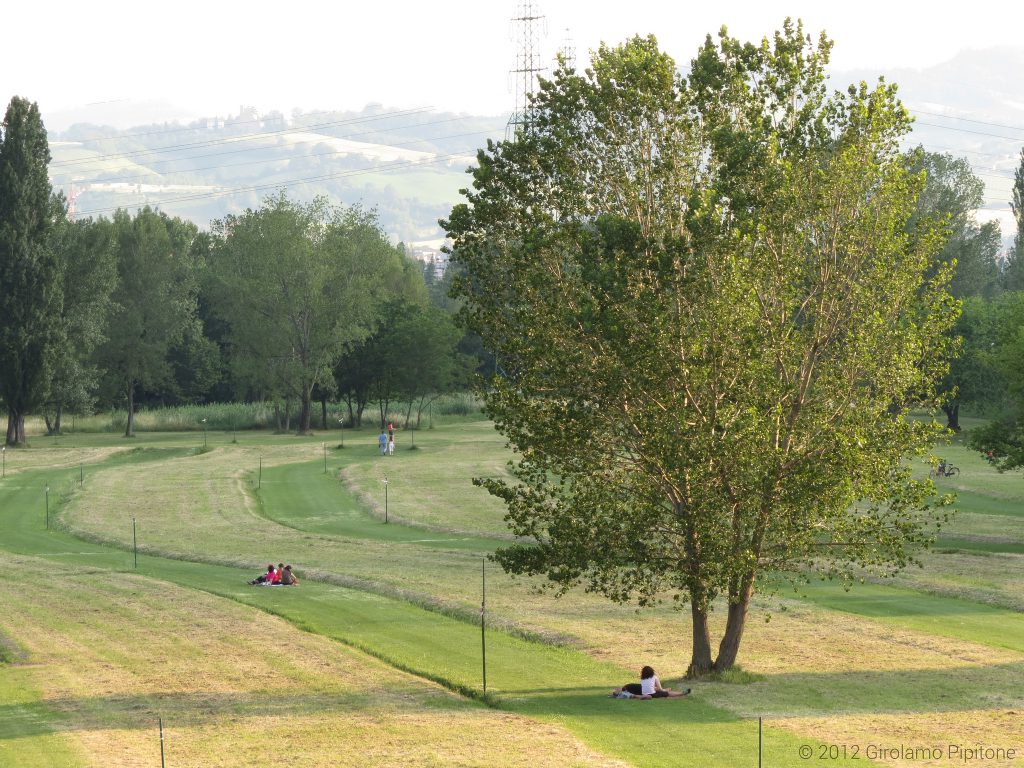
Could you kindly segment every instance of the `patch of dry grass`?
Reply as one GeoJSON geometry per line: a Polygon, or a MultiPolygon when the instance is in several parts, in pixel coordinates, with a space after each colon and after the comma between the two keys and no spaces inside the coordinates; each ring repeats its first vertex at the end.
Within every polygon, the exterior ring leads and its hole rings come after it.
{"type": "MultiPolygon", "coordinates": [[[[761,598],[751,613],[741,659],[744,668],[766,678],[750,685],[698,684],[699,695],[743,717],[771,716],[773,723],[831,744],[872,734],[875,743],[898,744],[901,738],[924,738],[931,732],[963,743],[982,734],[1024,744],[1024,717],[1006,727],[1004,712],[1024,710],[1024,704],[1007,691],[1024,690],[1024,656],[1014,652],[899,628],[789,600],[761,598]]],[[[238,468],[255,460],[233,447],[156,466],[137,466],[97,473],[91,486],[71,504],[68,520],[76,528],[129,542],[130,533],[116,504],[135,504],[144,546],[237,561],[240,553],[283,552],[288,560],[324,574],[346,574],[468,606],[478,605],[479,555],[375,541],[343,540],[294,531],[255,515],[248,507],[238,468]]],[[[498,617],[538,631],[574,637],[589,654],[631,669],[647,662],[675,684],[689,659],[689,616],[665,606],[638,614],[629,607],[612,605],[600,597],[577,592],[560,601],[528,591],[528,582],[516,582],[496,570],[488,577],[488,606],[498,617]]],[[[935,581],[974,580],[973,589],[1013,590],[1021,560],[1016,556],[978,557],[979,569],[962,556],[932,555],[946,560],[924,574],[935,581]]],[[[319,445],[279,449],[274,461],[317,459],[319,445]]],[[[715,614],[712,633],[720,633],[724,610],[715,614]]]]}
{"type": "Polygon", "coordinates": [[[929,552],[922,556],[923,568],[910,568],[894,579],[893,583],[903,586],[949,596],[987,603],[1017,611],[1024,611],[1024,555],[1012,553],[962,552],[952,554],[929,552]]]}
{"type": "MultiPolygon", "coordinates": [[[[462,428],[470,436],[456,442],[427,443],[428,447],[416,451],[396,450],[395,457],[381,457],[379,461],[353,463],[344,469],[343,476],[350,488],[371,508],[382,506],[371,489],[377,488],[381,477],[386,474],[393,491],[394,503],[390,504],[390,513],[395,519],[440,530],[513,539],[504,521],[505,509],[501,501],[470,482],[472,477],[493,477],[508,478],[507,457],[502,450],[503,440],[491,429],[483,432],[476,423],[462,428]]],[[[408,442],[407,432],[399,435],[408,442]]]]}
{"type": "Polygon", "coordinates": [[[82,749],[91,765],[130,768],[159,760],[157,717],[164,718],[169,764],[177,766],[245,766],[275,764],[333,767],[338,765],[485,766],[613,766],[622,764],[593,752],[561,729],[471,704],[436,686],[390,668],[372,658],[319,637],[299,632],[282,620],[222,599],[129,574],[110,581],[78,568],[47,569],[50,579],[31,578],[43,568],[42,562],[14,556],[8,562],[13,577],[0,580],[0,602],[6,607],[2,622],[25,649],[46,702],[63,714],[64,734],[82,749]]]}

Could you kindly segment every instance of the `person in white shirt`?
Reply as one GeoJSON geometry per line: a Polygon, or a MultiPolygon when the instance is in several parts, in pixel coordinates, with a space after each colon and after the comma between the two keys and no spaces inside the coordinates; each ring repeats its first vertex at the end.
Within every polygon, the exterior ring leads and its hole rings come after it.
{"type": "Polygon", "coordinates": [[[641,683],[629,683],[612,691],[610,695],[615,698],[631,698],[641,700],[656,698],[679,697],[688,695],[692,692],[689,688],[682,691],[676,691],[662,687],[659,679],[651,666],[644,666],[641,672],[641,683]]]}
{"type": "Polygon", "coordinates": [[[644,666],[641,671],[641,692],[643,696],[649,696],[652,698],[675,697],[685,696],[690,693],[690,688],[683,691],[676,691],[662,687],[659,679],[652,667],[648,666],[644,666]]]}

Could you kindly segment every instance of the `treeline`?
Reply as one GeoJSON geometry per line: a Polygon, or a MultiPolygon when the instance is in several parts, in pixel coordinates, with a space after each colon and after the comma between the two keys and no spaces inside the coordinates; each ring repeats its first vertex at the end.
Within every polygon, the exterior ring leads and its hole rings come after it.
{"type": "Polygon", "coordinates": [[[961,311],[953,332],[961,346],[944,381],[946,396],[943,406],[950,430],[961,432],[960,413],[962,407],[988,419],[985,426],[972,431],[970,443],[1004,469],[1024,466],[1024,270],[1024,149],[1015,176],[1010,204],[1017,224],[1014,242],[1006,259],[999,259],[1000,233],[994,221],[978,226],[972,212],[982,206],[984,185],[972,172],[966,159],[920,151],[915,154],[918,169],[927,173],[927,183],[918,203],[918,217],[928,215],[946,223],[947,238],[936,267],[951,270],[950,293],[961,302],[961,311]]]}
{"type": "Polygon", "coordinates": [[[126,407],[126,435],[133,435],[134,413],[140,404],[161,405],[239,400],[272,402],[278,429],[309,431],[315,403],[345,402],[350,424],[358,426],[369,403],[379,404],[381,418],[400,399],[410,419],[438,394],[465,387],[470,373],[481,362],[471,352],[475,344],[455,328],[442,280],[405,255],[404,246],[389,243],[373,211],[332,206],[324,198],[301,204],[282,194],[265,200],[262,206],[212,222],[209,231],[156,210],[118,211],[110,218],[68,220],[66,200],[53,191],[46,172],[50,158],[46,135],[36,104],[14,97],[6,111],[0,137],[0,404],[8,414],[6,444],[25,443],[25,416],[41,413],[50,432],[59,433],[64,413],[90,413],[97,408],[126,407]]]}

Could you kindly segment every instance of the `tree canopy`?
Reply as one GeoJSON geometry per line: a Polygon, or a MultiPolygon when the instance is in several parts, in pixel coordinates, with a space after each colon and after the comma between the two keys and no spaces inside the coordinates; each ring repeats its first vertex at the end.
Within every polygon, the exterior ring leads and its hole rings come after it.
{"type": "Polygon", "coordinates": [[[105,340],[97,352],[105,373],[108,392],[116,392],[126,400],[128,413],[125,437],[132,437],[134,426],[135,398],[140,388],[158,386],[170,381],[172,373],[168,352],[179,342],[195,315],[198,284],[196,266],[191,247],[197,231],[193,224],[146,207],[133,216],[122,210],[115,212],[112,222],[117,271],[116,287],[111,296],[113,305],[105,340]]]}
{"type": "Polygon", "coordinates": [[[59,211],[53,200],[47,171],[50,155],[46,133],[37,104],[15,96],[7,108],[0,130],[0,319],[0,395],[9,413],[5,444],[25,444],[24,416],[43,402],[59,333],[59,316],[62,300],[57,260],[48,238],[52,225],[59,211]]]}
{"type": "Polygon", "coordinates": [[[831,43],[823,37],[815,44],[789,21],[771,40],[746,45],[722,32],[717,43],[708,38],[684,80],[651,36],[598,50],[584,75],[562,66],[536,97],[536,121],[511,141],[489,145],[478,154],[472,188],[444,223],[452,239],[462,320],[497,353],[506,376],[491,378],[483,392],[489,413],[520,455],[512,481],[478,480],[507,504],[510,529],[535,541],[501,549],[495,557],[510,573],[541,574],[560,592],[579,584],[613,599],[647,604],[669,595],[690,605],[692,633],[691,675],[735,664],[751,595],[765,572],[851,576],[863,565],[887,573],[904,565],[928,535],[929,512],[937,504],[930,481],[914,479],[905,459],[926,452],[940,427],[905,415],[908,403],[935,404],[936,385],[945,368],[955,304],[945,289],[950,270],[933,266],[943,240],[938,227],[919,221],[912,238],[906,230],[924,181],[898,149],[910,121],[891,84],[858,85],[830,94],[825,74],[831,43]],[[712,655],[709,613],[720,596],[727,600],[727,625],[716,656],[712,655]]]}
{"type": "Polygon", "coordinates": [[[399,290],[405,274],[401,253],[385,239],[373,215],[358,208],[339,209],[321,199],[305,204],[292,201],[282,194],[266,201],[262,208],[214,222],[210,267],[217,283],[212,295],[213,309],[231,327],[228,335],[235,371],[255,389],[286,404],[291,399],[301,402],[299,431],[309,431],[313,388],[331,379],[334,365],[347,349],[371,333],[385,289],[399,290]]]}

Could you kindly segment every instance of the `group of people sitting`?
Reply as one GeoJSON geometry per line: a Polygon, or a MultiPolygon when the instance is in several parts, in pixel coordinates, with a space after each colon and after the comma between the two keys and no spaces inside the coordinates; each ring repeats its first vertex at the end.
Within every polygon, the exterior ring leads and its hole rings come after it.
{"type": "Polygon", "coordinates": [[[652,667],[644,666],[641,671],[640,678],[640,683],[629,683],[612,691],[610,695],[615,698],[644,700],[655,698],[680,697],[689,695],[691,691],[690,687],[681,692],[662,687],[659,679],[652,667]]]}
{"type": "Polygon", "coordinates": [[[273,564],[268,564],[266,573],[260,575],[250,582],[249,584],[269,586],[293,586],[298,585],[299,581],[292,571],[292,565],[277,564],[276,568],[273,564]]]}

